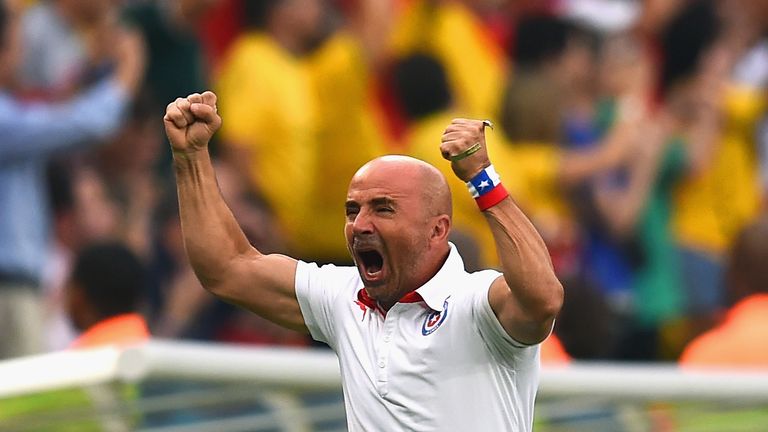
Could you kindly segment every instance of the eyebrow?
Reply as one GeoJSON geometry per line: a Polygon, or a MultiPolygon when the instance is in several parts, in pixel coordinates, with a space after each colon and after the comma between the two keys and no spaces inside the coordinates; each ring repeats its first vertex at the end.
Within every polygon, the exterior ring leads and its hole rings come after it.
{"type": "Polygon", "coordinates": [[[378,198],[374,198],[370,201],[371,205],[377,206],[380,205],[395,206],[395,200],[392,199],[388,197],[376,197],[378,198]]]}
{"type": "MultiPolygon", "coordinates": [[[[370,205],[374,206],[385,205],[395,207],[397,202],[391,198],[387,197],[378,197],[370,200],[370,205]]],[[[360,204],[354,200],[347,200],[345,203],[345,208],[349,209],[352,208],[359,208],[360,204]]]]}

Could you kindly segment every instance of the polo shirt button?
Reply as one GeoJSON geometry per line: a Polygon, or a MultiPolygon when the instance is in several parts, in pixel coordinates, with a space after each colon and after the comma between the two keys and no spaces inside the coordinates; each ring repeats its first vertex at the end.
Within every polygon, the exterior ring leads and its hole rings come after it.
{"type": "Polygon", "coordinates": [[[391,338],[389,335],[385,335],[383,339],[384,339],[384,342],[390,342],[391,338]]]}
{"type": "Polygon", "coordinates": [[[385,362],[382,360],[381,359],[378,363],[378,365],[380,368],[384,368],[385,366],[385,362]]]}

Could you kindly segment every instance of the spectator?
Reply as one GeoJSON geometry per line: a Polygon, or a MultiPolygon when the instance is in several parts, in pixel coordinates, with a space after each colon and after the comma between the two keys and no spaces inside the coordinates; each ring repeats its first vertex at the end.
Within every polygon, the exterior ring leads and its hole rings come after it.
{"type": "Polygon", "coordinates": [[[149,340],[149,333],[144,319],[138,312],[145,292],[146,271],[138,257],[121,243],[95,243],[85,248],[78,254],[71,277],[66,289],[67,304],[70,318],[77,329],[83,332],[72,344],[72,348],[84,348],[115,344],[120,345],[131,345],[149,340]]]}
{"type": "MultiPolygon", "coordinates": [[[[113,345],[128,346],[146,341],[149,337],[146,324],[137,312],[144,288],[145,269],[137,257],[126,247],[119,243],[94,243],[79,252],[65,291],[67,299],[69,316],[76,328],[84,332],[70,347],[74,349],[86,349],[113,345]]],[[[138,390],[133,384],[105,383],[82,387],[68,388],[0,400],[0,422],[10,430],[134,431],[138,417],[132,410],[121,409],[137,398],[138,390]],[[66,412],[75,414],[64,417],[50,416],[50,412],[66,412]]]]}
{"type": "Polygon", "coordinates": [[[105,184],[96,171],[88,166],[72,165],[58,161],[49,165],[48,173],[52,218],[52,233],[41,284],[45,299],[45,312],[44,317],[46,348],[50,350],[64,349],[70,345],[75,338],[76,334],[66,313],[65,288],[66,281],[70,274],[75,256],[84,246],[95,241],[100,241],[118,236],[119,220],[118,209],[106,190],[105,184]]]}
{"type": "Polygon", "coordinates": [[[316,109],[309,82],[300,59],[310,48],[319,31],[321,10],[318,0],[270,0],[246,2],[245,17],[249,22],[249,30],[241,35],[233,44],[222,64],[217,86],[221,96],[219,108],[229,120],[222,130],[223,150],[226,158],[234,164],[243,179],[253,185],[253,191],[262,196],[279,221],[279,227],[293,249],[301,246],[298,230],[301,221],[309,217],[303,209],[311,200],[316,127],[316,109]]]}
{"type": "MultiPolygon", "coordinates": [[[[122,17],[127,26],[140,34],[147,49],[147,65],[143,83],[144,106],[138,114],[144,115],[144,126],[152,126],[154,129],[145,129],[145,140],[150,138],[148,134],[154,133],[158,144],[166,142],[161,127],[156,121],[165,111],[166,105],[174,100],[176,95],[197,92],[209,87],[209,66],[204,52],[199,30],[207,14],[220,0],[193,0],[159,1],[140,0],[127,3],[122,12],[122,17]]],[[[154,176],[158,178],[153,187],[161,189],[159,196],[170,197],[175,188],[172,177],[166,168],[171,162],[170,151],[155,152],[153,161],[155,173],[145,172],[144,183],[149,182],[154,176]]]]}
{"type": "Polygon", "coordinates": [[[731,252],[727,275],[728,292],[734,305],[727,311],[719,325],[693,340],[685,349],[680,359],[680,364],[684,366],[707,366],[768,368],[768,272],[764,269],[768,259],[768,219],[762,218],[743,230],[738,237],[731,252]]]}
{"type": "Polygon", "coordinates": [[[482,7],[474,2],[417,0],[406,4],[396,16],[395,24],[391,37],[392,50],[397,55],[402,57],[415,53],[427,53],[434,56],[444,65],[456,107],[463,115],[485,117],[494,116],[499,111],[506,70],[506,64],[503,51],[493,38],[490,29],[470,7],[482,7]]]}
{"type": "Polygon", "coordinates": [[[342,212],[328,204],[346,194],[346,185],[339,181],[328,179],[318,167],[334,166],[341,175],[351,175],[359,164],[380,153],[382,140],[368,102],[369,71],[376,66],[384,44],[382,39],[387,32],[376,30],[386,25],[385,14],[389,1],[363,2],[343,26],[323,27],[325,16],[317,0],[276,0],[261,2],[246,2],[245,15],[250,23],[249,30],[238,38],[221,67],[219,79],[220,108],[229,120],[222,130],[223,154],[253,186],[253,191],[262,196],[275,215],[289,248],[324,262],[345,262],[349,259],[344,244],[333,233],[333,227],[343,219],[342,212]],[[315,220],[314,229],[310,230],[300,221],[315,220]],[[250,103],[243,103],[243,95],[249,97],[250,103]],[[265,59],[254,63],[254,58],[265,59]]]}
{"type": "Polygon", "coordinates": [[[167,104],[175,99],[176,95],[199,91],[207,87],[207,64],[197,31],[208,11],[221,0],[181,0],[172,2],[140,0],[128,3],[123,12],[123,17],[127,24],[138,31],[141,35],[147,48],[147,65],[144,84],[155,112],[163,113],[167,104]]]}
{"type": "Polygon", "coordinates": [[[14,16],[7,14],[4,5],[0,17],[0,36],[3,42],[0,51],[0,135],[4,136],[0,145],[0,246],[0,359],[39,351],[42,347],[41,311],[42,303],[39,285],[47,254],[49,217],[44,177],[46,162],[54,152],[94,145],[117,129],[126,105],[140,78],[143,66],[143,56],[140,45],[136,39],[127,34],[121,34],[114,48],[116,63],[115,73],[72,99],[60,104],[44,104],[24,105],[18,102],[8,93],[9,73],[15,70],[16,63],[12,57],[17,48],[8,43],[16,40],[14,16]]]}
{"type": "MultiPolygon", "coordinates": [[[[706,31],[714,25],[704,20],[706,11],[690,11],[677,20],[677,31],[670,30],[665,40],[671,52],[693,52],[705,50],[694,78],[680,83],[688,87],[679,89],[675,108],[687,130],[688,170],[674,197],[673,234],[677,247],[687,302],[685,306],[690,323],[690,337],[711,326],[717,313],[724,305],[724,268],[725,256],[738,232],[758,214],[760,205],[759,178],[755,135],[757,122],[765,109],[765,89],[760,87],[759,78],[745,68],[750,46],[755,44],[761,31],[751,7],[757,2],[719,2],[708,7],[719,9],[718,19],[720,31],[714,34],[706,31]],[[702,48],[693,43],[702,40],[709,43],[702,48]]],[[[678,72],[685,55],[679,55],[677,62],[670,65],[668,76],[678,72]]]]}
{"type": "Polygon", "coordinates": [[[669,118],[662,114],[654,117],[643,117],[638,124],[640,128],[632,135],[629,148],[635,149],[633,157],[626,161],[618,177],[604,179],[603,183],[593,192],[596,205],[610,233],[625,243],[633,242],[638,258],[632,261],[632,300],[630,324],[626,340],[619,356],[626,359],[643,360],[655,360],[659,353],[660,339],[659,328],[680,318],[683,310],[679,270],[670,231],[670,221],[672,194],[673,189],[685,169],[685,153],[684,142],[679,135],[674,135],[669,118]]]}
{"type": "Polygon", "coordinates": [[[372,101],[372,84],[374,75],[385,61],[385,44],[391,22],[392,0],[373,0],[355,3],[354,7],[345,9],[346,14],[339,19],[339,23],[330,28],[312,52],[306,58],[306,67],[316,108],[317,146],[314,163],[316,177],[313,182],[313,229],[302,231],[304,252],[323,262],[350,263],[346,247],[336,233],[336,228],[344,217],[337,207],[331,204],[347,194],[347,184],[343,179],[351,176],[361,164],[384,153],[385,142],[372,101]],[[328,176],[323,168],[333,166],[338,176],[328,176]]]}
{"type": "Polygon", "coordinates": [[[173,192],[164,189],[158,180],[154,168],[163,149],[163,137],[157,133],[160,126],[155,107],[147,95],[142,93],[135,101],[123,125],[110,142],[96,151],[94,163],[103,179],[110,196],[115,200],[119,208],[119,229],[118,236],[137,254],[146,262],[151,259],[153,242],[152,238],[155,228],[153,219],[155,208],[163,198],[170,202],[173,197],[173,192]]]}
{"type": "Polygon", "coordinates": [[[18,76],[22,91],[26,96],[46,100],[59,100],[71,96],[81,88],[90,84],[105,76],[112,69],[114,57],[110,54],[118,39],[122,30],[116,23],[116,2],[109,0],[52,0],[37,2],[24,13],[21,24],[22,28],[23,54],[18,76]]]}

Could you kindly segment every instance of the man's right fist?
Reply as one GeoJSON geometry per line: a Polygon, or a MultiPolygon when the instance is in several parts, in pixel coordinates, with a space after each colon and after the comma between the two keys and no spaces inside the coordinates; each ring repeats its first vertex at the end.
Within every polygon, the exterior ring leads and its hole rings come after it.
{"type": "Polygon", "coordinates": [[[202,94],[194,93],[185,98],[178,98],[168,105],[164,119],[165,130],[174,153],[190,154],[205,148],[215,132],[220,128],[222,120],[217,112],[216,103],[216,96],[212,91],[207,91],[202,94]]]}

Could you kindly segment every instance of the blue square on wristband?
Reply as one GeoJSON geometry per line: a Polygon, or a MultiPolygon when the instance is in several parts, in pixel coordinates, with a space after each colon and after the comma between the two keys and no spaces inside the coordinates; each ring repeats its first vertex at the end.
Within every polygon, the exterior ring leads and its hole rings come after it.
{"type": "Polygon", "coordinates": [[[489,167],[480,172],[473,178],[469,182],[476,192],[478,196],[482,196],[490,192],[494,187],[500,183],[499,177],[491,165],[489,167]]]}

